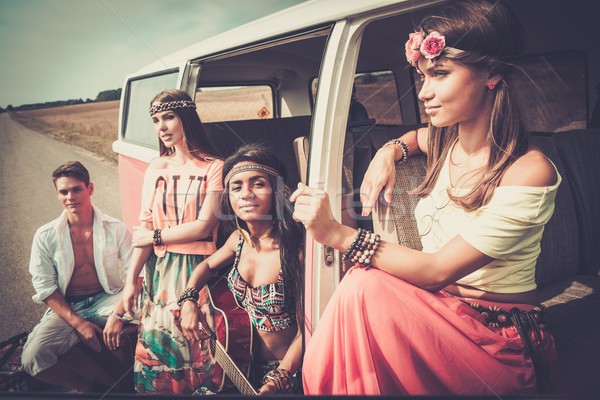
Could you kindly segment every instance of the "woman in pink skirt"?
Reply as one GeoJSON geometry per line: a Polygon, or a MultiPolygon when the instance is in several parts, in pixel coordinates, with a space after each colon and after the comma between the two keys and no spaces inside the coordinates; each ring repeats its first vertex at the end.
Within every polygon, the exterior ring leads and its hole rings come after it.
{"type": "Polygon", "coordinates": [[[549,371],[553,369],[556,354],[552,337],[542,328],[542,313],[536,297],[535,269],[543,231],[554,210],[554,201],[561,178],[553,164],[538,150],[530,147],[511,94],[509,58],[522,40],[516,22],[505,5],[483,1],[451,1],[434,16],[424,17],[406,43],[406,58],[424,83],[419,95],[429,117],[430,127],[410,132],[385,144],[376,154],[366,174],[361,188],[364,214],[368,214],[382,188],[390,203],[396,164],[417,153],[428,155],[428,170],[424,181],[413,193],[421,198],[415,212],[423,252],[384,242],[374,233],[341,225],[333,218],[327,193],[301,184],[291,198],[295,203],[295,218],[303,222],[316,241],[333,247],[354,263],[336,290],[306,348],[303,372],[305,394],[361,395],[430,394],[501,395],[549,391],[549,371]]]}

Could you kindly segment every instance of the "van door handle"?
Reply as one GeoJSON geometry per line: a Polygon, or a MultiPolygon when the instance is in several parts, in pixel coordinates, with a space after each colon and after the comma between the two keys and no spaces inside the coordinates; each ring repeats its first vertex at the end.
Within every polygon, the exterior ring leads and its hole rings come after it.
{"type": "Polygon", "coordinates": [[[329,267],[333,264],[334,260],[334,250],[331,246],[324,245],[324,261],[325,265],[329,267]]]}

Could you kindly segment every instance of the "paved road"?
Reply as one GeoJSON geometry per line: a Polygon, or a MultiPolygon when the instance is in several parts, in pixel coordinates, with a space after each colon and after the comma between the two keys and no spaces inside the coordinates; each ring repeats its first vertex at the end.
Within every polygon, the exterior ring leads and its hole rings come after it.
{"type": "Polygon", "coordinates": [[[33,235],[38,227],[57,217],[62,209],[55,196],[51,173],[57,166],[66,161],[79,160],[87,167],[95,186],[95,192],[91,200],[107,214],[121,218],[118,187],[117,168],[97,158],[92,154],[77,147],[53,140],[41,134],[27,129],[10,118],[9,114],[0,114],[0,218],[0,341],[18,333],[32,328],[46,309],[45,305],[37,305],[32,301],[33,290],[28,269],[29,255],[33,235]]]}

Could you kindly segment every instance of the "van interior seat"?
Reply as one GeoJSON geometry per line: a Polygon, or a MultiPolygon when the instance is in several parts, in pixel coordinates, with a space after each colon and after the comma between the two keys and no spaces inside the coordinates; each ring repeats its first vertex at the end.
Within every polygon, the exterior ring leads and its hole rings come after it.
{"type": "Polygon", "coordinates": [[[309,136],[301,136],[294,139],[293,145],[296,162],[299,173],[299,178],[302,183],[307,184],[308,155],[309,155],[309,136]]]}
{"type": "MultiPolygon", "coordinates": [[[[556,198],[554,214],[546,226],[541,243],[542,250],[537,262],[536,279],[540,300],[546,311],[546,323],[557,344],[559,377],[556,392],[570,395],[580,393],[597,393],[596,381],[600,370],[600,342],[597,338],[600,327],[600,208],[600,157],[600,128],[552,133],[535,133],[531,135],[531,144],[541,150],[556,166],[563,179],[556,198]]],[[[379,200],[373,213],[373,227],[385,240],[394,241],[415,249],[421,249],[420,241],[413,215],[418,198],[407,193],[421,182],[425,173],[425,157],[410,157],[409,161],[396,165],[396,179],[391,207],[379,200]]],[[[396,137],[396,133],[384,138],[379,138],[379,142],[396,137]]]]}
{"type": "Polygon", "coordinates": [[[373,214],[373,230],[380,235],[382,240],[390,242],[395,242],[416,250],[423,250],[417,228],[417,222],[414,214],[414,210],[420,198],[415,195],[409,195],[408,192],[416,188],[422,181],[425,175],[426,160],[425,156],[414,156],[409,158],[403,163],[401,168],[396,168],[395,182],[392,193],[393,202],[390,204],[385,204],[385,200],[380,196],[374,207],[373,214]],[[398,229],[397,224],[401,224],[403,229],[398,229]]]}
{"type": "MultiPolygon", "coordinates": [[[[356,226],[356,218],[353,210],[354,208],[352,176],[352,171],[354,159],[353,146],[353,138],[350,132],[347,132],[345,137],[344,146],[344,156],[342,176],[341,196],[342,206],[342,223],[352,227],[356,226]]],[[[306,184],[307,182],[308,158],[310,141],[308,136],[302,136],[294,139],[293,146],[295,158],[300,177],[300,181],[306,184]]]]}

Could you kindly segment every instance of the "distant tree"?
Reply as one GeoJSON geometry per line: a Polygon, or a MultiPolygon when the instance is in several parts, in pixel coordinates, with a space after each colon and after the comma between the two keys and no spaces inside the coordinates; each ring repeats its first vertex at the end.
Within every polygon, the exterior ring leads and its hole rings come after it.
{"type": "MultiPolygon", "coordinates": [[[[63,105],[71,105],[80,104],[84,103],[83,99],[79,98],[81,99],[70,99],[64,102],[65,104],[63,105]]],[[[60,102],[55,102],[58,103],[62,103],[60,102]]]]}
{"type": "Polygon", "coordinates": [[[0,107],[0,113],[4,113],[5,112],[4,108],[0,107]]]}
{"type": "Polygon", "coordinates": [[[121,96],[121,88],[118,88],[120,89],[101,91],[97,96],[95,101],[98,102],[111,101],[115,100],[119,100],[121,96]]]}
{"type": "Polygon", "coordinates": [[[368,73],[363,75],[362,75],[361,79],[360,77],[362,83],[365,84],[372,84],[376,82],[377,82],[378,79],[376,75],[368,73]]]}
{"type": "Polygon", "coordinates": [[[90,103],[104,101],[119,100],[121,95],[121,89],[117,89],[113,90],[109,90],[100,92],[95,100],[88,98],[84,101],[82,98],[65,100],[53,101],[42,103],[26,104],[15,107],[9,104],[5,110],[0,109],[0,112],[21,111],[49,108],[70,105],[90,103]]]}

